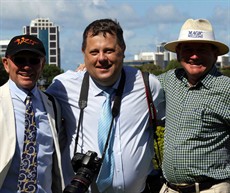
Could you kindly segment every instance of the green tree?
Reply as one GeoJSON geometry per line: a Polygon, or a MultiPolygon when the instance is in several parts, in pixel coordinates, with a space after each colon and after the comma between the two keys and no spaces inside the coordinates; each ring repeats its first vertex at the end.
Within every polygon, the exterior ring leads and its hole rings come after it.
{"type": "Polygon", "coordinates": [[[152,63],[148,63],[150,64],[144,64],[141,66],[133,66],[139,69],[144,72],[148,72],[152,74],[157,75],[161,74],[163,71],[163,69],[159,66],[156,65],[152,63]]]}
{"type": "Polygon", "coordinates": [[[176,60],[171,60],[166,67],[165,71],[166,71],[177,68],[181,67],[181,64],[176,60]]]}
{"type": "Polygon", "coordinates": [[[230,67],[225,67],[227,68],[220,69],[221,73],[226,76],[230,77],[230,67]]]}
{"type": "Polygon", "coordinates": [[[52,82],[53,78],[59,74],[63,73],[65,71],[61,69],[55,65],[50,65],[46,64],[44,67],[42,74],[38,82],[40,87],[43,89],[46,89],[52,82]]]}

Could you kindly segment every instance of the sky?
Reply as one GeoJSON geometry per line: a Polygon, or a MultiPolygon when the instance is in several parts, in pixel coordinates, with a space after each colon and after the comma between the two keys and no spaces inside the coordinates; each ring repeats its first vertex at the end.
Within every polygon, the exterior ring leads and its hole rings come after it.
{"type": "Polygon", "coordinates": [[[181,27],[186,20],[190,18],[196,19],[203,18],[207,19],[211,22],[215,32],[216,40],[220,41],[230,46],[230,0],[140,0],[0,0],[0,40],[9,40],[14,36],[19,35],[23,33],[23,26],[29,26],[32,19],[40,18],[49,18],[55,25],[59,26],[60,32],[61,66],[62,70],[75,70],[78,65],[84,62],[81,50],[82,34],[86,26],[96,19],[108,18],[117,20],[123,29],[127,48],[125,54],[125,60],[130,60],[134,59],[134,55],[143,52],[156,52],[156,45],[166,42],[178,39],[179,32],[181,27]]]}

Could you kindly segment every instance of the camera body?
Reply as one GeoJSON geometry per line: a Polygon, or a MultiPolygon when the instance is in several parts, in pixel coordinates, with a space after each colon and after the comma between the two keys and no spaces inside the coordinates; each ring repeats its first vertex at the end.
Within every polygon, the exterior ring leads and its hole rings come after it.
{"type": "Polygon", "coordinates": [[[64,193],[85,193],[92,182],[95,176],[96,175],[97,175],[100,169],[102,163],[101,158],[99,158],[97,157],[97,153],[92,151],[88,151],[86,154],[80,153],[75,153],[75,154],[71,161],[72,166],[75,173],[75,177],[74,177],[69,185],[67,185],[63,192],[64,193]]]}

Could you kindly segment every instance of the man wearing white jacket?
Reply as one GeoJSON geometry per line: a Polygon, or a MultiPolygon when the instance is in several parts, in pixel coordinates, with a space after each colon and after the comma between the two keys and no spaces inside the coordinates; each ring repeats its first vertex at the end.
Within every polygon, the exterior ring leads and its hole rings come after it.
{"type": "MultiPolygon", "coordinates": [[[[47,193],[61,193],[63,189],[64,185],[62,174],[60,152],[58,141],[57,126],[57,122],[55,122],[56,107],[53,106],[52,97],[45,94],[37,88],[37,81],[44,67],[46,53],[42,42],[34,36],[28,35],[22,35],[12,38],[7,48],[6,55],[2,59],[3,64],[5,69],[9,75],[9,81],[0,87],[0,173],[0,193],[32,192],[47,193]],[[26,135],[24,132],[26,126],[25,122],[26,100],[29,94],[32,99],[32,107],[34,114],[35,121],[32,121],[31,124],[35,122],[35,127],[36,132],[35,137],[36,141],[33,148],[35,156],[33,164],[36,166],[34,170],[35,179],[32,186],[30,182],[28,174],[32,174],[30,164],[23,164],[22,156],[27,150],[23,149],[29,140],[25,141],[26,135]],[[24,174],[21,173],[21,167],[28,167],[24,169],[24,174]]],[[[26,154],[27,158],[33,155],[26,154]]],[[[34,132],[29,131],[29,135],[34,132]]]]}

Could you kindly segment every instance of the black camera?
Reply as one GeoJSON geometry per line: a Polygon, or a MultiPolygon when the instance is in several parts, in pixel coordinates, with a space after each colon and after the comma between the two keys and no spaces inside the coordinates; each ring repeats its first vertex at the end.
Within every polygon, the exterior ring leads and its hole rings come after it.
{"type": "Polygon", "coordinates": [[[85,193],[92,182],[95,176],[96,175],[97,175],[100,169],[101,165],[101,158],[99,158],[97,157],[97,153],[92,151],[88,151],[86,154],[78,153],[76,153],[72,159],[71,163],[75,173],[75,177],[74,177],[69,185],[67,185],[63,192],[64,193],[85,193]]]}

